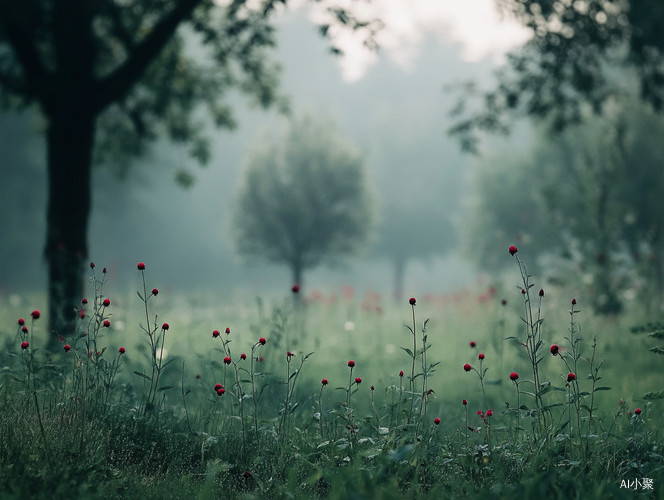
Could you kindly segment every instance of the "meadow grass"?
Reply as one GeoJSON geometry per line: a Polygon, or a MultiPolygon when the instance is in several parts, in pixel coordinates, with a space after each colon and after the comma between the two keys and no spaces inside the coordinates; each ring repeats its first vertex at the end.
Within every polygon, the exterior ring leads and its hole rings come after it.
{"type": "Polygon", "coordinates": [[[188,297],[152,290],[149,274],[140,269],[139,294],[115,292],[94,268],[90,293],[76,331],[62,338],[58,352],[47,352],[44,322],[29,315],[42,299],[0,300],[0,331],[5,342],[0,358],[0,495],[3,499],[230,498],[633,498],[663,498],[662,401],[642,396],[662,389],[661,358],[647,350],[655,344],[643,334],[630,334],[630,327],[658,319],[644,318],[639,308],[615,318],[596,317],[583,309],[583,296],[575,306],[563,291],[521,294],[519,289],[472,289],[395,304],[373,292],[355,297],[350,290],[313,292],[304,301],[294,294],[265,301],[242,298],[220,302],[209,296],[188,297]],[[651,478],[653,489],[620,487],[651,478]],[[537,309],[544,322],[528,319],[537,309]]]}

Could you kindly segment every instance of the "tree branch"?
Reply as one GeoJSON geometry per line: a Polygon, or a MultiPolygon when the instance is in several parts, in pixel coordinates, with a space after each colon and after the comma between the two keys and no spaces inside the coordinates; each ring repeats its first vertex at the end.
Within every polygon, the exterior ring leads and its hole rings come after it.
{"type": "Polygon", "coordinates": [[[174,9],[163,18],[153,29],[148,36],[135,46],[126,62],[113,72],[95,85],[95,98],[93,106],[96,111],[100,112],[111,103],[121,99],[144,73],[146,69],[163,48],[179,26],[203,0],[180,0],[174,9]]]}

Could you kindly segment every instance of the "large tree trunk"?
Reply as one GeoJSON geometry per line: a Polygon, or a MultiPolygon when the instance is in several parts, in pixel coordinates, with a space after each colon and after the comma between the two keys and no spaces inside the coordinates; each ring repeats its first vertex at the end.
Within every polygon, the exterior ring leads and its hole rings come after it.
{"type": "Polygon", "coordinates": [[[51,115],[47,133],[47,158],[49,182],[45,255],[49,268],[49,312],[51,336],[49,340],[50,347],[56,344],[58,336],[72,333],[76,316],[75,310],[80,306],[83,295],[83,266],[87,256],[87,229],[91,203],[91,165],[95,118],[89,113],[77,111],[75,107],[62,106],[60,111],[51,115]]]}

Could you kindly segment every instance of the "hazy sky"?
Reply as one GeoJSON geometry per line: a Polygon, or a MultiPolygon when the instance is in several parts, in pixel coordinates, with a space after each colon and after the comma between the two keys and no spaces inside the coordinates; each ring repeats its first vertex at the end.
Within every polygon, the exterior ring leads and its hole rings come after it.
{"type": "MultiPolygon", "coordinates": [[[[408,69],[419,53],[421,42],[428,36],[433,36],[447,43],[460,43],[460,57],[467,61],[476,62],[490,56],[500,63],[506,52],[526,41],[530,32],[512,19],[501,17],[496,8],[493,0],[329,0],[313,4],[305,0],[296,0],[291,3],[294,9],[308,8],[310,20],[318,24],[330,22],[330,15],[326,10],[329,4],[341,5],[353,9],[359,18],[366,19],[378,18],[383,21],[384,27],[376,37],[381,50],[387,53],[394,62],[404,69],[408,69]]],[[[345,81],[355,81],[363,77],[370,67],[377,62],[377,54],[363,47],[364,34],[338,28],[331,33],[337,45],[346,55],[338,60],[345,81]]]]}

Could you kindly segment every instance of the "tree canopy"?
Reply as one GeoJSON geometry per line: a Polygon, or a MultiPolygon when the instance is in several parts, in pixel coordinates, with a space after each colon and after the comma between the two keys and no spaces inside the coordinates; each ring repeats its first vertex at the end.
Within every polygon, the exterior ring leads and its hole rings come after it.
{"type": "Polygon", "coordinates": [[[302,271],[324,264],[333,264],[361,249],[367,242],[373,222],[373,205],[361,155],[335,132],[333,124],[316,121],[310,116],[303,116],[292,121],[284,137],[278,143],[260,139],[247,158],[231,221],[239,255],[261,257],[271,262],[287,264],[291,269],[293,284],[302,285],[302,271]]]}

